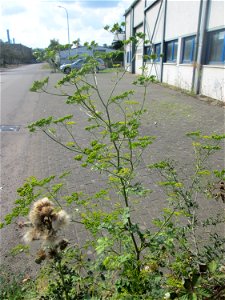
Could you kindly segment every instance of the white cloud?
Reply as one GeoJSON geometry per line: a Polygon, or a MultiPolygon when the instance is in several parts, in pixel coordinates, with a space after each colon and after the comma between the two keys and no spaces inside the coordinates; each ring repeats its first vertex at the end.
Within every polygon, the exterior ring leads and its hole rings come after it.
{"type": "Polygon", "coordinates": [[[20,43],[33,48],[39,47],[43,48],[48,46],[51,39],[57,39],[60,43],[64,44],[68,42],[67,33],[67,22],[65,9],[59,8],[59,4],[67,9],[69,17],[70,40],[73,41],[80,37],[81,43],[94,40],[100,44],[111,44],[113,39],[113,35],[107,32],[102,28],[106,25],[112,25],[113,23],[123,21],[123,15],[126,9],[130,6],[133,1],[129,0],[112,1],[107,4],[107,0],[103,1],[98,0],[94,2],[83,1],[67,1],[35,0],[8,0],[1,4],[1,18],[0,39],[7,42],[7,37],[6,30],[9,29],[11,41],[14,37],[16,43],[20,43]]]}

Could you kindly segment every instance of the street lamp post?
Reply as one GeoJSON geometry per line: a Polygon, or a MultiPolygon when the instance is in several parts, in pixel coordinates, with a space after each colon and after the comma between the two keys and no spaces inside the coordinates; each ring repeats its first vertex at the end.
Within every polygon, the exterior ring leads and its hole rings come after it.
{"type": "Polygon", "coordinates": [[[69,56],[70,54],[70,38],[69,23],[68,12],[66,8],[62,6],[58,6],[59,8],[63,8],[65,10],[67,19],[67,27],[68,37],[69,51],[69,56]]]}

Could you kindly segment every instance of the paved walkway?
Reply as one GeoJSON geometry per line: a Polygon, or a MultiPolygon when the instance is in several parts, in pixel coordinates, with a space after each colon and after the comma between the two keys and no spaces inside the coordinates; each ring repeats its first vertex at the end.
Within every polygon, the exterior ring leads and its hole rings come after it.
{"type": "MultiPolygon", "coordinates": [[[[136,219],[140,222],[141,226],[146,227],[150,226],[152,217],[156,217],[161,210],[165,205],[166,196],[162,193],[156,185],[158,179],[145,172],[145,166],[151,163],[164,159],[169,158],[178,162],[178,168],[184,173],[190,174],[190,169],[193,162],[193,154],[192,141],[186,137],[186,133],[199,130],[206,135],[216,133],[220,134],[224,133],[224,107],[218,106],[216,102],[209,103],[198,98],[187,95],[179,91],[174,90],[155,84],[149,85],[146,103],[147,112],[143,119],[143,123],[141,130],[144,135],[152,135],[157,137],[155,142],[150,146],[148,151],[144,155],[144,160],[140,167],[138,176],[144,181],[145,185],[154,191],[150,196],[140,201],[134,212],[136,219]]],[[[69,192],[76,191],[81,191],[85,193],[93,193],[105,187],[106,181],[104,176],[100,176],[95,172],[81,167],[79,162],[74,162],[72,158],[74,154],[67,152],[58,145],[54,144],[44,136],[41,140],[41,146],[36,143],[40,143],[40,139],[35,140],[35,135],[33,138],[33,148],[40,147],[40,152],[37,158],[33,159],[33,169],[30,174],[47,176],[53,173],[57,173],[72,167],[73,171],[73,175],[67,182],[67,188],[69,192]]],[[[73,113],[77,122],[75,134],[84,145],[91,138],[83,129],[86,125],[86,114],[76,106],[65,105],[60,97],[41,95],[37,117],[52,115],[60,116],[73,113]]],[[[130,84],[136,79],[135,75],[127,74],[117,87],[116,94],[134,88],[136,92],[133,98],[140,100],[143,96],[143,89],[130,84]]],[[[112,86],[113,74],[98,73],[98,84],[103,96],[107,97],[112,86]]],[[[77,225],[70,230],[75,232],[71,235],[80,243],[87,237],[83,235],[83,230],[82,226],[77,225]]],[[[224,168],[224,152],[222,152],[214,157],[212,163],[215,168],[224,168]]],[[[207,201],[203,206],[203,215],[215,205],[207,201]]],[[[51,78],[52,83],[61,76],[60,74],[52,74],[51,78]]],[[[117,118],[119,112],[113,111],[114,118],[117,118]]],[[[109,202],[104,204],[106,207],[114,204],[109,202]]]]}
{"type": "MultiPolygon", "coordinates": [[[[149,227],[151,223],[151,218],[158,216],[158,214],[165,205],[166,196],[156,187],[157,178],[146,173],[144,169],[146,165],[167,158],[173,159],[178,161],[180,170],[184,173],[190,174],[190,167],[192,163],[192,156],[193,152],[191,142],[185,135],[188,132],[200,130],[205,134],[209,134],[216,133],[220,134],[224,133],[224,107],[216,105],[185,94],[156,84],[151,84],[148,89],[146,105],[147,112],[143,119],[143,123],[141,130],[144,135],[152,135],[157,137],[156,141],[150,146],[148,151],[144,155],[144,159],[140,167],[138,175],[148,188],[155,190],[150,196],[140,201],[136,208],[134,213],[136,218],[143,228],[149,227]]],[[[56,144],[40,133],[31,135],[29,148],[26,153],[27,168],[26,172],[26,176],[34,176],[41,178],[54,174],[61,173],[72,168],[72,176],[67,180],[64,192],[69,192],[82,191],[86,193],[93,193],[105,187],[106,178],[97,174],[96,172],[81,167],[79,162],[73,160],[74,153],[68,152],[56,144]]],[[[89,134],[84,130],[86,114],[76,106],[72,106],[64,104],[64,98],[45,94],[39,94],[39,100],[37,104],[36,111],[35,120],[52,115],[58,117],[73,113],[77,122],[75,133],[83,144],[89,141],[89,134]]],[[[130,83],[137,78],[131,74],[127,74],[118,85],[116,95],[120,92],[132,89],[137,90],[134,99],[141,99],[143,92],[142,88],[135,87],[130,83]]],[[[106,73],[99,73],[97,77],[100,89],[105,98],[111,89],[114,74],[106,73]]],[[[82,226],[78,224],[71,227],[69,231],[70,238],[75,242],[82,244],[88,237],[82,226]]],[[[224,152],[221,151],[211,162],[215,168],[224,168],[224,152]]],[[[53,87],[56,81],[63,76],[57,72],[56,74],[50,74],[50,79],[49,90],[54,91],[53,87]]],[[[203,206],[202,216],[206,215],[208,210],[214,209],[215,203],[206,202],[203,206]]],[[[114,200],[104,203],[107,210],[111,206],[114,200]]],[[[115,111],[113,116],[117,117],[117,112],[115,111]]],[[[217,204],[220,210],[220,204],[217,204]]]]}

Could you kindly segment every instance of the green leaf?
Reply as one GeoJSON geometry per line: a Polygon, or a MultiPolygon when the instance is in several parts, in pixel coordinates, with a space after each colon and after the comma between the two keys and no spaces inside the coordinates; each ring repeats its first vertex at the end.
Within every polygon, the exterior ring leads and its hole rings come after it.
{"type": "Polygon", "coordinates": [[[202,149],[209,150],[219,150],[222,148],[220,146],[206,145],[202,145],[202,149]]]}
{"type": "Polygon", "coordinates": [[[199,284],[199,283],[201,279],[201,277],[199,273],[194,273],[192,277],[192,285],[195,286],[198,284],[199,284]]]}
{"type": "Polygon", "coordinates": [[[81,155],[76,155],[74,158],[74,160],[81,161],[83,157],[83,155],[79,154],[81,155]]]}
{"type": "Polygon", "coordinates": [[[212,138],[213,139],[218,141],[219,140],[225,139],[225,135],[215,135],[217,134],[211,136],[212,138]]]}
{"type": "Polygon", "coordinates": [[[202,171],[198,171],[197,174],[200,175],[209,175],[212,173],[208,170],[200,170],[202,171]]]}
{"type": "Polygon", "coordinates": [[[103,238],[99,238],[97,241],[97,243],[96,250],[98,254],[100,254],[106,250],[108,248],[112,246],[113,246],[113,240],[107,237],[101,237],[103,238]]]}
{"type": "Polygon", "coordinates": [[[59,176],[60,179],[65,177],[71,174],[71,171],[66,171],[59,176]]]}
{"type": "Polygon", "coordinates": [[[75,143],[73,142],[68,142],[67,141],[66,146],[70,147],[74,147],[75,145],[75,143]]]}
{"type": "Polygon", "coordinates": [[[190,294],[186,294],[182,296],[178,299],[181,300],[190,300],[189,295],[190,294]]]}
{"type": "Polygon", "coordinates": [[[191,300],[198,300],[196,293],[192,293],[194,294],[191,294],[191,300]]]}
{"type": "Polygon", "coordinates": [[[201,131],[194,131],[196,132],[192,132],[185,134],[189,137],[200,137],[201,131]]]}
{"type": "Polygon", "coordinates": [[[148,166],[150,169],[165,169],[169,167],[170,167],[170,166],[169,162],[165,161],[162,161],[148,166]]]}
{"type": "Polygon", "coordinates": [[[34,82],[31,88],[30,87],[30,91],[34,92],[43,91],[44,86],[48,84],[49,78],[50,77],[46,77],[45,79],[38,81],[34,81],[34,82]]]}
{"type": "Polygon", "coordinates": [[[208,268],[211,273],[214,273],[216,270],[218,266],[218,263],[216,261],[212,261],[208,264],[208,268]]]}
{"type": "Polygon", "coordinates": [[[69,119],[73,118],[73,115],[66,115],[66,116],[59,118],[55,120],[53,120],[53,123],[58,124],[58,123],[62,123],[66,120],[71,120],[69,119]]]}
{"type": "Polygon", "coordinates": [[[51,124],[53,119],[53,117],[49,116],[51,117],[41,119],[28,125],[28,128],[30,132],[35,132],[37,128],[45,128],[51,124]]]}
{"type": "Polygon", "coordinates": [[[130,216],[130,209],[129,208],[125,208],[123,213],[121,217],[123,223],[125,226],[128,222],[128,220],[130,216]]]}
{"type": "Polygon", "coordinates": [[[77,123],[73,121],[69,121],[65,123],[67,124],[65,125],[75,125],[77,123]]]}
{"type": "Polygon", "coordinates": [[[119,134],[116,132],[112,132],[110,136],[112,142],[113,141],[117,141],[119,138],[119,134]]]}
{"type": "Polygon", "coordinates": [[[10,251],[10,253],[14,256],[15,256],[21,253],[22,252],[29,253],[29,251],[30,247],[28,245],[18,244],[17,246],[13,247],[10,251]]]}
{"type": "Polygon", "coordinates": [[[129,96],[134,94],[135,92],[134,90],[131,90],[124,92],[119,95],[115,96],[110,99],[110,102],[117,102],[119,100],[123,100],[129,98],[129,96]]]}
{"type": "Polygon", "coordinates": [[[62,188],[64,184],[62,183],[57,183],[59,184],[55,184],[52,186],[52,190],[55,194],[56,193],[62,188]]]}
{"type": "Polygon", "coordinates": [[[222,179],[220,180],[225,180],[225,169],[220,170],[222,171],[216,170],[213,171],[216,177],[222,179]]]}

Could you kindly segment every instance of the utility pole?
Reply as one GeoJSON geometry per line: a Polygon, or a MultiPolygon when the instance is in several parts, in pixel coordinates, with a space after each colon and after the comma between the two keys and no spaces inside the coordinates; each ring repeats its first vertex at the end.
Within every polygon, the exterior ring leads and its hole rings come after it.
{"type": "Polygon", "coordinates": [[[63,8],[65,10],[67,19],[67,29],[68,37],[69,51],[69,56],[70,54],[70,36],[69,25],[69,21],[68,12],[66,8],[62,6],[58,6],[59,8],[63,8]]]}

